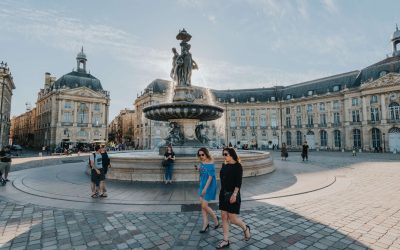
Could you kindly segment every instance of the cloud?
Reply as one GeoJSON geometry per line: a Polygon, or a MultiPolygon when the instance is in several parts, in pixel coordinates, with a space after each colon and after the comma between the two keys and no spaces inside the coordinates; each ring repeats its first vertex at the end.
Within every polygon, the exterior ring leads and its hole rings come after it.
{"type": "Polygon", "coordinates": [[[324,7],[328,12],[332,14],[336,14],[338,11],[338,9],[333,0],[323,0],[322,3],[324,7]]]}

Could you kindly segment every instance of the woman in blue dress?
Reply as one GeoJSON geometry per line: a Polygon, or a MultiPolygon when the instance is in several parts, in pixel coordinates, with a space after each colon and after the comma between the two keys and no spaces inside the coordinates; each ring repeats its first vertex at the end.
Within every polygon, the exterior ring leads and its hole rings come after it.
{"type": "Polygon", "coordinates": [[[201,162],[198,168],[195,164],[196,171],[198,169],[200,176],[200,184],[198,193],[201,205],[202,210],[203,222],[202,230],[198,231],[201,233],[204,233],[208,231],[209,227],[208,214],[211,215],[214,222],[214,229],[217,229],[219,226],[219,219],[214,210],[207,205],[211,200],[215,200],[216,196],[217,186],[215,170],[215,165],[211,156],[209,152],[206,148],[200,148],[197,153],[198,158],[201,162]]]}

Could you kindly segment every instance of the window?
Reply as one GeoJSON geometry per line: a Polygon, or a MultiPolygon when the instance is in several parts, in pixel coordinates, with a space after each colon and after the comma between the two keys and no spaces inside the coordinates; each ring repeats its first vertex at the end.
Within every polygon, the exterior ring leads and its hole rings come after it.
{"type": "Polygon", "coordinates": [[[325,111],[325,103],[320,103],[319,106],[320,111],[325,111]]]}
{"type": "Polygon", "coordinates": [[[335,130],[334,133],[334,139],[335,147],[337,148],[341,148],[341,132],[339,130],[335,130]]]}
{"type": "Polygon", "coordinates": [[[394,102],[389,105],[390,119],[393,120],[400,120],[400,105],[398,103],[394,102]]]}
{"type": "Polygon", "coordinates": [[[251,115],[254,116],[255,114],[255,110],[253,109],[251,109],[251,115]]]}
{"type": "Polygon", "coordinates": [[[260,126],[262,127],[266,127],[266,115],[265,114],[261,114],[260,119],[260,126]]]}
{"type": "Polygon", "coordinates": [[[94,106],[94,110],[96,111],[100,111],[100,104],[99,103],[95,103],[94,106]]]}
{"type": "Polygon", "coordinates": [[[322,125],[326,125],[326,114],[320,114],[320,124],[322,125]]]}
{"type": "Polygon", "coordinates": [[[340,124],[340,113],[338,112],[334,112],[334,124],[336,125],[340,124]]]}
{"type": "Polygon", "coordinates": [[[371,103],[377,103],[378,101],[378,96],[375,95],[371,96],[370,104],[371,103]]]}
{"type": "Polygon", "coordinates": [[[234,97],[233,99],[232,97],[230,100],[231,103],[234,103],[235,101],[234,97]]]}
{"type": "Polygon", "coordinates": [[[241,116],[245,116],[246,114],[245,110],[243,109],[241,109],[241,116]]]}
{"type": "Polygon", "coordinates": [[[358,106],[359,104],[359,99],[357,98],[352,98],[352,106],[358,106]]]}
{"type": "Polygon", "coordinates": [[[236,114],[235,110],[231,110],[231,115],[232,117],[236,116],[236,114]]]}
{"type": "Polygon", "coordinates": [[[385,76],[387,73],[386,71],[382,71],[379,73],[379,77],[385,76]]]}
{"type": "Polygon", "coordinates": [[[302,123],[301,118],[301,116],[297,116],[296,119],[296,123],[297,127],[301,127],[302,123]]]}
{"type": "Polygon", "coordinates": [[[65,101],[64,106],[65,109],[69,109],[73,107],[72,106],[71,101],[65,101]]]}
{"type": "Polygon", "coordinates": [[[333,103],[333,109],[336,110],[340,109],[340,102],[337,100],[336,99],[333,103]]]}
{"type": "Polygon", "coordinates": [[[63,115],[63,121],[66,122],[72,122],[72,119],[71,112],[64,112],[63,115]]]}
{"type": "Polygon", "coordinates": [[[276,110],[271,110],[271,127],[273,128],[277,128],[278,125],[277,122],[276,110]]]}
{"type": "Polygon", "coordinates": [[[100,124],[100,116],[98,115],[94,115],[93,118],[93,124],[98,125],[100,124]]]}
{"type": "Polygon", "coordinates": [[[302,135],[301,131],[297,131],[296,134],[296,141],[298,146],[301,146],[303,144],[302,141],[302,135]]]}
{"type": "Polygon", "coordinates": [[[308,104],[307,107],[307,112],[312,112],[313,109],[312,104],[308,104]]]}
{"type": "Polygon", "coordinates": [[[276,98],[273,96],[271,97],[271,101],[275,101],[276,98]]]}
{"type": "Polygon", "coordinates": [[[310,90],[306,93],[308,93],[308,96],[312,96],[314,92],[313,90],[310,90]]]}
{"type": "Polygon", "coordinates": [[[311,114],[307,116],[308,125],[311,126],[313,126],[314,122],[313,121],[313,115],[311,114]]]}
{"type": "Polygon", "coordinates": [[[379,121],[379,109],[377,108],[371,108],[371,121],[376,122],[374,121],[379,121]]]}
{"type": "Polygon", "coordinates": [[[287,107],[286,110],[286,114],[290,114],[290,107],[287,107]]]}
{"type": "Polygon", "coordinates": [[[296,107],[296,111],[297,113],[301,113],[301,106],[300,105],[296,107]]]}
{"type": "Polygon", "coordinates": [[[352,121],[355,122],[360,122],[360,114],[359,110],[352,110],[352,121]]]}
{"type": "Polygon", "coordinates": [[[230,120],[230,126],[231,128],[235,128],[237,126],[236,123],[236,117],[231,117],[230,120]]]}
{"type": "Polygon", "coordinates": [[[289,128],[291,127],[291,117],[286,117],[286,127],[289,128]]]}
{"type": "Polygon", "coordinates": [[[286,99],[289,100],[290,100],[292,96],[290,95],[292,94],[287,94],[286,99]]]}
{"type": "Polygon", "coordinates": [[[375,128],[373,128],[372,131],[372,145],[374,149],[379,149],[381,146],[381,133],[379,129],[375,128]]]}
{"type": "Polygon", "coordinates": [[[78,137],[86,137],[87,136],[87,132],[86,132],[83,130],[82,130],[78,132],[78,137]]]}
{"type": "Polygon", "coordinates": [[[333,86],[333,92],[336,92],[340,90],[340,85],[337,85],[333,86]]]}
{"type": "Polygon", "coordinates": [[[361,133],[359,129],[354,129],[353,132],[353,147],[356,148],[361,148],[361,133]]]}
{"type": "Polygon", "coordinates": [[[251,116],[250,121],[250,127],[254,128],[256,125],[255,121],[255,117],[253,116],[251,116]]]}
{"type": "Polygon", "coordinates": [[[289,147],[292,143],[291,140],[291,132],[290,131],[286,131],[286,143],[289,147]]]}
{"type": "Polygon", "coordinates": [[[325,130],[321,130],[320,133],[320,140],[321,146],[326,147],[327,145],[327,132],[325,130]]]}
{"type": "Polygon", "coordinates": [[[246,127],[246,118],[245,117],[241,117],[240,120],[240,126],[242,127],[246,127]]]}

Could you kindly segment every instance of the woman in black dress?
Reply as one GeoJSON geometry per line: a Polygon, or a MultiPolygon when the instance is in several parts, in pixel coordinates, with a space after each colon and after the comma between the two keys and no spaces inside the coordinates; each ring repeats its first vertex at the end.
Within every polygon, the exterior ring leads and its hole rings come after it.
{"type": "Polygon", "coordinates": [[[238,226],[243,230],[244,234],[244,238],[247,242],[251,238],[250,227],[243,222],[238,216],[240,212],[240,205],[241,201],[240,194],[240,190],[242,182],[242,176],[243,170],[238,157],[234,148],[228,148],[223,149],[223,154],[225,162],[222,166],[220,173],[221,187],[219,198],[219,209],[221,210],[221,214],[223,227],[223,232],[224,236],[222,241],[218,244],[217,249],[228,247],[230,245],[229,238],[229,224],[232,223],[238,226]]]}

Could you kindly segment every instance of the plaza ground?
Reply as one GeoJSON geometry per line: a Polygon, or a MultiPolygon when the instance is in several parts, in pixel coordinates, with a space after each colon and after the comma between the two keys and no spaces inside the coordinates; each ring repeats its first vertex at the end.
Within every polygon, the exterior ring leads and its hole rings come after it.
{"type": "MultiPolygon", "coordinates": [[[[52,157],[16,159],[10,177],[12,182],[0,188],[0,249],[214,249],[222,237],[222,229],[212,230],[205,234],[200,234],[201,218],[197,203],[197,183],[191,183],[166,185],[151,183],[108,182],[109,198],[101,199],[90,199],[89,177],[84,174],[85,161],[78,157],[52,157]]],[[[353,158],[349,152],[311,152],[309,162],[301,162],[300,152],[290,152],[288,161],[281,161],[279,152],[273,152],[275,171],[268,175],[244,179],[242,189],[243,202],[241,217],[251,226],[252,238],[249,242],[243,241],[243,233],[240,228],[232,227],[230,240],[232,249],[400,249],[400,155],[372,153],[362,153],[353,158]]]]}

